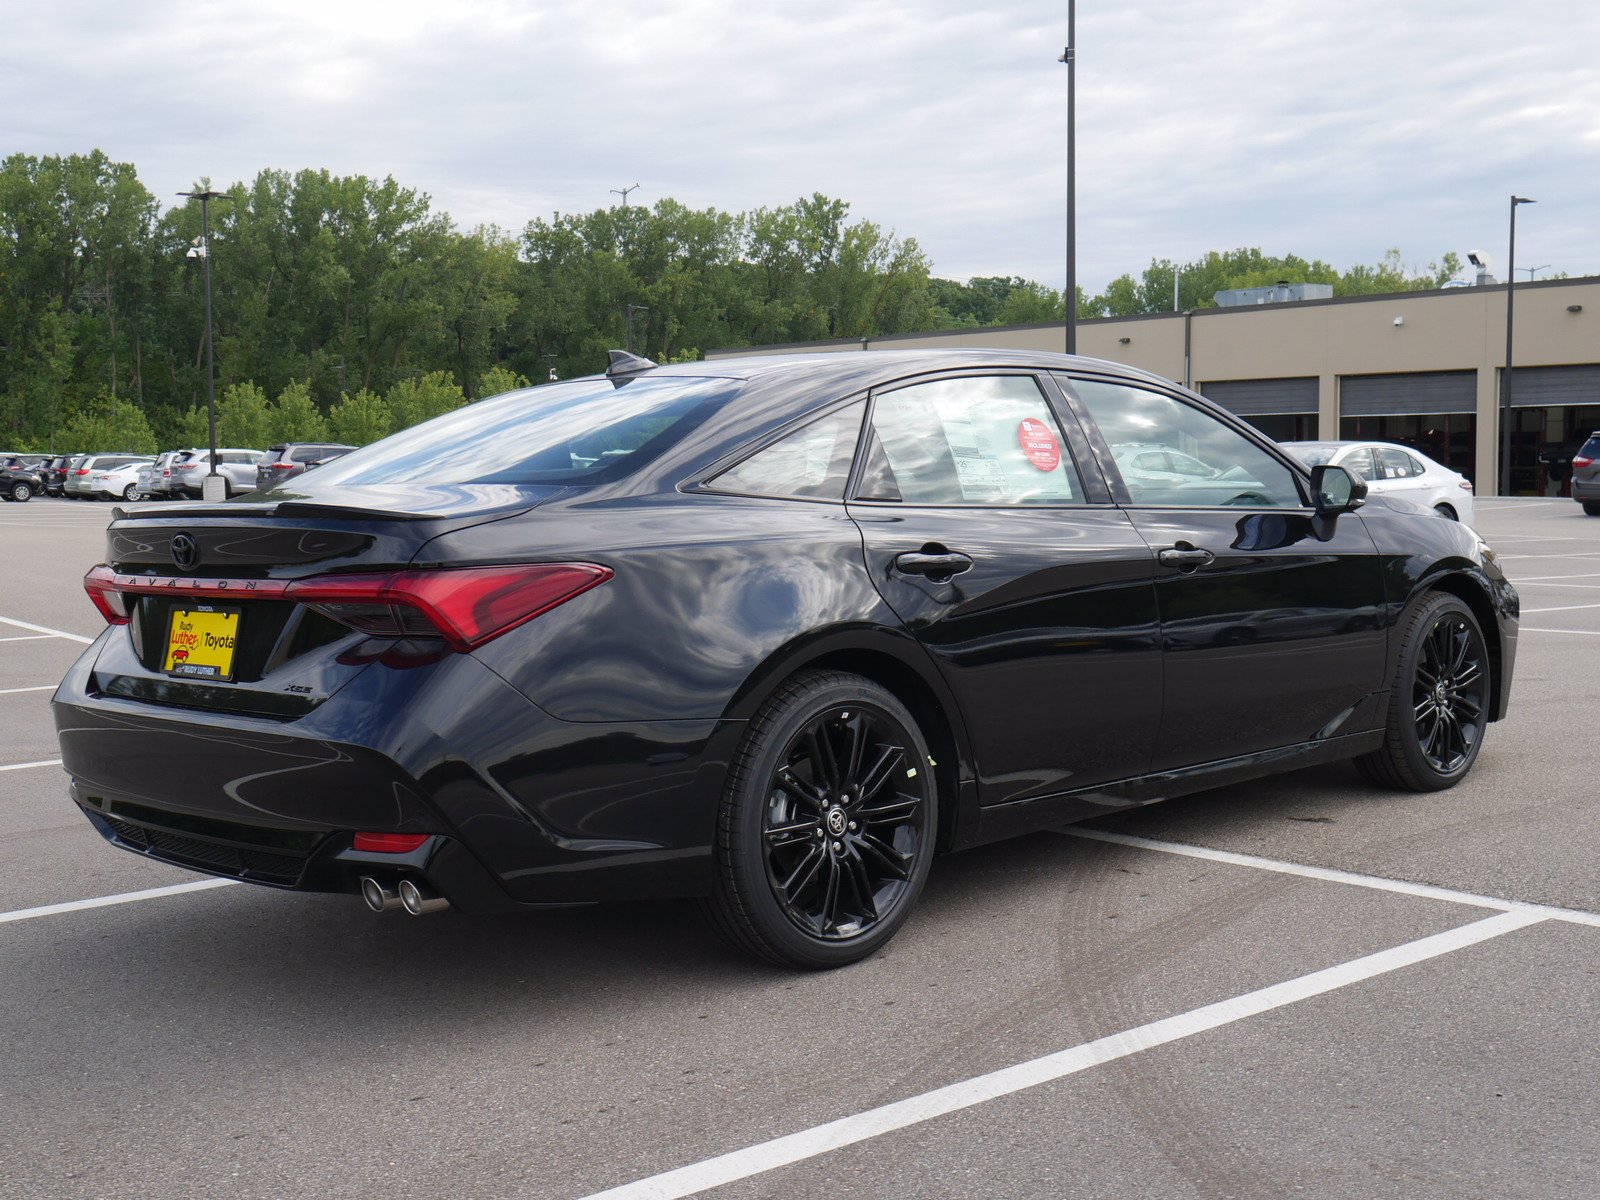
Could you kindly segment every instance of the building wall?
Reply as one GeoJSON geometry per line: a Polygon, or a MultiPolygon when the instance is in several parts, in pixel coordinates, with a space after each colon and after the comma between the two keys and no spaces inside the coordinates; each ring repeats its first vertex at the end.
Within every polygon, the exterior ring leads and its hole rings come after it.
{"type": "MultiPolygon", "coordinates": [[[[1485,495],[1496,491],[1499,374],[1505,358],[1506,286],[1500,285],[1339,300],[1197,310],[1190,317],[1191,359],[1188,381],[1197,388],[1206,382],[1317,376],[1321,436],[1337,437],[1339,426],[1338,387],[1342,376],[1462,370],[1476,371],[1476,447],[1478,490],[1485,495]]],[[[1519,284],[1516,290],[1514,363],[1519,366],[1600,364],[1600,277],[1519,284]]],[[[1184,381],[1184,314],[1084,321],[1078,327],[1078,353],[1133,365],[1178,382],[1184,381]]],[[[980,347],[1062,351],[1063,327],[1055,324],[951,331],[869,339],[864,349],[980,347]]],[[[792,346],[712,351],[707,357],[814,350],[862,351],[860,339],[792,346]]]]}

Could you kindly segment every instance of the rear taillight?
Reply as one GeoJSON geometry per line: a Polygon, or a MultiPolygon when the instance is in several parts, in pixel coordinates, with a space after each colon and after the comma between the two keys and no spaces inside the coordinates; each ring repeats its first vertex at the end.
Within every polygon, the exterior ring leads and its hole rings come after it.
{"type": "Polygon", "coordinates": [[[1460,489],[1470,493],[1473,491],[1473,484],[1468,480],[1462,480],[1459,485],[1460,489]]]}
{"type": "Polygon", "coordinates": [[[89,597],[109,625],[124,625],[129,623],[130,613],[126,594],[115,587],[115,575],[109,567],[101,565],[91,569],[84,578],[84,587],[89,597]]]}
{"type": "Polygon", "coordinates": [[[79,468],[72,471],[71,473],[76,476],[81,476],[89,474],[89,468],[79,468]]]}
{"type": "Polygon", "coordinates": [[[1576,468],[1581,467],[1587,467],[1593,465],[1595,460],[1591,457],[1582,455],[1577,455],[1572,458],[1571,465],[1576,468]]]}
{"type": "Polygon", "coordinates": [[[294,464],[291,462],[273,462],[266,465],[269,470],[286,470],[291,468],[294,464]]]}
{"type": "Polygon", "coordinates": [[[131,595],[158,594],[174,597],[239,600],[286,599],[307,606],[348,627],[376,637],[442,637],[454,650],[469,651],[609,580],[613,574],[610,568],[590,563],[545,563],[325,576],[301,580],[208,580],[119,575],[106,565],[95,566],[84,578],[85,590],[109,624],[128,624],[131,595]]]}
{"type": "Polygon", "coordinates": [[[607,581],[614,572],[590,562],[459,568],[366,575],[332,576],[291,583],[285,597],[302,603],[338,622],[374,636],[441,636],[456,650],[471,650],[607,581]]]}

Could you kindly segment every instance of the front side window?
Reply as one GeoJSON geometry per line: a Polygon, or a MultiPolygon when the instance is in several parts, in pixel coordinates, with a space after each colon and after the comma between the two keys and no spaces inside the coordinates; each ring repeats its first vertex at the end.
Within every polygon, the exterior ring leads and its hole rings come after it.
{"type": "Polygon", "coordinates": [[[1208,507],[1231,506],[1285,508],[1305,505],[1294,472],[1252,441],[1212,415],[1170,396],[1129,385],[1089,380],[1073,380],[1073,385],[1107,442],[1134,505],[1208,507]],[[1158,454],[1164,469],[1148,466],[1158,454]]]}
{"type": "Polygon", "coordinates": [[[986,376],[946,379],[902,388],[875,397],[867,460],[858,494],[860,498],[923,505],[1058,505],[1083,503],[1083,490],[1059,426],[1036,381],[1031,376],[986,376]]]}
{"type": "Polygon", "coordinates": [[[710,481],[709,486],[718,490],[751,495],[841,500],[849,477],[866,402],[860,401],[823,417],[783,437],[710,481]]]}
{"type": "Polygon", "coordinates": [[[1383,478],[1377,469],[1372,448],[1361,447],[1349,452],[1338,464],[1356,472],[1365,480],[1371,481],[1383,478]]]}

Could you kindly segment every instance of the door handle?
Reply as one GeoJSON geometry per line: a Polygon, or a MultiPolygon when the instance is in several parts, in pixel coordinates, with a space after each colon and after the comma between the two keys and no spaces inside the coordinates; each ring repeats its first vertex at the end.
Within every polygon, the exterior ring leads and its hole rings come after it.
{"type": "Polygon", "coordinates": [[[1215,555],[1207,550],[1197,548],[1186,542],[1179,542],[1172,548],[1159,551],[1157,557],[1160,564],[1178,569],[1181,573],[1192,573],[1215,561],[1215,555]]]}
{"type": "Polygon", "coordinates": [[[905,574],[925,576],[937,580],[946,579],[971,568],[974,560],[969,556],[959,552],[946,551],[937,553],[919,552],[900,553],[893,561],[894,568],[905,574]]]}

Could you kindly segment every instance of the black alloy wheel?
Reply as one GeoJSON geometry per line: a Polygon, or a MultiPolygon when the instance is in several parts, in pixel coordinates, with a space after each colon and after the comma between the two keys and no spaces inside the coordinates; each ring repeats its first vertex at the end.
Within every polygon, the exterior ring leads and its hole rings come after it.
{"type": "Polygon", "coordinates": [[[715,893],[707,904],[713,925],[737,947],[780,964],[816,969],[839,966],[867,957],[893,936],[906,918],[926,878],[937,826],[936,793],[926,746],[913,718],[893,695],[867,679],[841,673],[817,672],[797,677],[778,690],[752,722],[731,777],[720,820],[715,893]]]}
{"type": "Polygon", "coordinates": [[[1449,788],[1466,776],[1479,753],[1488,721],[1491,693],[1490,663],[1487,644],[1472,611],[1454,595],[1434,592],[1412,612],[1401,646],[1398,674],[1391,692],[1384,747],[1355,761],[1368,780],[1386,787],[1429,792],[1449,788]]]}

